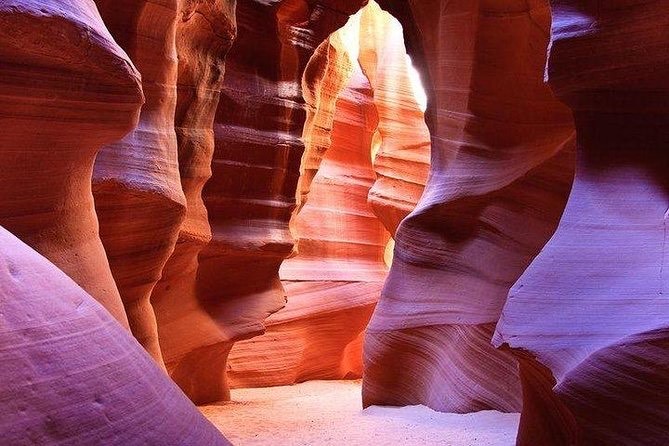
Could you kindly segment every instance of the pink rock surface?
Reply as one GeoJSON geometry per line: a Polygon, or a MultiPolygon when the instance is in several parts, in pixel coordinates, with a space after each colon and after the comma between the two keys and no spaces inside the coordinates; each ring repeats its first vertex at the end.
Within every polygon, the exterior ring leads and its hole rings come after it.
{"type": "Polygon", "coordinates": [[[174,124],[176,102],[177,56],[176,52],[177,0],[96,0],[101,15],[116,40],[128,53],[142,75],[142,87],[146,98],[137,127],[121,141],[104,147],[97,156],[93,178],[93,190],[102,239],[114,278],[119,289],[133,334],[155,359],[162,364],[155,317],[150,301],[151,292],[159,279],[164,265],[174,248],[185,210],[185,199],[180,182],[177,155],[177,142],[174,124]]]}
{"type": "Polygon", "coordinates": [[[568,149],[572,144],[573,128],[569,111],[554,98],[543,80],[550,12],[546,1],[491,1],[379,2],[401,21],[413,60],[422,68],[422,77],[429,99],[426,119],[432,135],[431,171],[426,188],[416,209],[401,224],[396,235],[395,255],[389,277],[366,334],[363,404],[423,404],[440,411],[465,412],[489,409],[519,411],[521,399],[516,360],[507,352],[495,350],[490,342],[508,290],[556,228],[570,186],[573,160],[568,149]]]}
{"type": "Polygon", "coordinates": [[[171,376],[194,401],[200,400],[193,387],[188,382],[192,371],[180,366],[184,355],[188,353],[188,344],[199,338],[206,342],[206,337],[201,335],[207,328],[196,320],[189,319],[190,314],[201,311],[196,295],[197,257],[200,251],[212,237],[201,193],[204,185],[211,175],[211,164],[214,144],[213,123],[225,71],[225,59],[236,33],[235,12],[235,0],[215,2],[191,1],[180,3],[176,34],[176,45],[178,58],[177,99],[175,120],[180,178],[187,205],[185,220],[181,226],[174,251],[164,267],[161,280],[155,287],[151,297],[157,318],[160,346],[167,369],[171,376]]]}
{"type": "Polygon", "coordinates": [[[554,92],[573,110],[577,132],[578,160],[574,185],[556,233],[512,288],[497,329],[495,344],[510,347],[520,360],[524,402],[518,439],[518,445],[593,445],[608,444],[641,445],[664,445],[669,437],[669,404],[665,397],[669,389],[668,335],[669,311],[666,296],[669,283],[666,248],[669,201],[669,152],[666,131],[668,121],[666,72],[668,67],[669,36],[657,31],[669,25],[669,11],[662,1],[621,1],[595,5],[588,1],[551,1],[553,9],[552,39],[547,74],[554,92]]]}
{"type": "Polygon", "coordinates": [[[126,315],[98,234],[98,226],[91,190],[91,177],[95,156],[101,146],[122,137],[136,124],[138,112],[143,99],[138,73],[123,50],[115,43],[102,21],[93,2],[89,0],[40,2],[27,0],[7,0],[0,3],[0,58],[3,62],[0,80],[0,125],[4,129],[0,135],[0,223],[63,270],[96,299],[122,324],[127,325],[126,315]]]}
{"type": "Polygon", "coordinates": [[[0,431],[3,445],[141,445],[154,444],[187,445],[225,445],[229,444],[156,365],[124,328],[115,321],[106,310],[61,271],[4,229],[0,229],[0,364],[0,431]]]}

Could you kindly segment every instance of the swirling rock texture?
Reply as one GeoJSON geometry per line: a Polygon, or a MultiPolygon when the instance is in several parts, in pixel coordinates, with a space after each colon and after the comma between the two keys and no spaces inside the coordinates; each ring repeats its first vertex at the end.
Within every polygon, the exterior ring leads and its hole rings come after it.
{"type": "Polygon", "coordinates": [[[336,102],[330,145],[312,182],[307,202],[291,223],[291,229],[298,239],[298,255],[284,262],[280,274],[288,295],[287,307],[269,318],[266,335],[236,344],[231,353],[228,374],[232,386],[249,387],[290,384],[312,379],[339,379],[360,377],[362,373],[362,334],[371,314],[387,272],[384,254],[389,235],[368,204],[367,195],[375,180],[372,162],[372,140],[378,121],[369,83],[358,66],[352,71],[349,83],[336,102]],[[267,355],[267,351],[281,351],[282,355],[267,355]]]}
{"type": "MultiPolygon", "coordinates": [[[[207,333],[212,323],[207,317],[198,317],[203,313],[196,294],[197,256],[211,238],[206,209],[202,200],[202,188],[211,175],[211,165],[214,146],[213,123],[223,84],[226,56],[236,35],[235,0],[215,1],[180,1],[176,33],[176,46],[178,58],[177,97],[175,120],[180,178],[187,205],[185,218],[181,226],[174,251],[164,267],[161,280],[156,285],[151,297],[157,320],[160,345],[167,370],[180,387],[196,402],[204,399],[196,393],[200,388],[194,384],[201,380],[203,385],[217,381],[198,374],[198,364],[188,356],[194,343],[208,341],[207,333]]],[[[209,393],[224,399],[228,395],[216,388],[209,393]]]]}
{"type": "Polygon", "coordinates": [[[96,299],[122,324],[127,325],[126,315],[98,234],[98,226],[91,189],[91,179],[94,159],[101,146],[124,136],[136,123],[143,99],[139,74],[123,51],[114,41],[103,23],[93,2],[89,0],[40,2],[25,0],[7,0],[0,3],[0,58],[3,62],[0,80],[0,105],[2,109],[0,143],[0,223],[63,270],[96,299]]]}
{"type": "Polygon", "coordinates": [[[543,81],[550,16],[546,1],[481,1],[379,2],[402,22],[412,60],[422,69],[422,77],[429,99],[426,119],[432,135],[431,171],[426,188],[416,209],[402,222],[397,232],[394,262],[366,334],[364,353],[363,404],[423,404],[440,411],[467,412],[488,409],[517,412],[521,406],[521,394],[516,361],[509,352],[495,350],[490,342],[508,291],[557,226],[572,179],[573,126],[569,110],[558,102],[543,81]]]}
{"type": "Polygon", "coordinates": [[[310,59],[305,69],[302,80],[302,92],[306,108],[306,118],[301,139],[304,145],[304,151],[301,162],[300,173],[297,188],[297,206],[293,215],[299,214],[307,199],[311,184],[318,171],[323,158],[331,143],[331,136],[338,97],[350,80],[356,60],[351,48],[356,48],[359,44],[359,34],[358,13],[350,18],[348,22],[340,29],[336,31],[318,47],[310,59]]]}
{"type": "Polygon", "coordinates": [[[554,92],[574,111],[577,133],[578,159],[575,182],[557,232],[511,290],[494,338],[497,344],[511,347],[520,360],[524,402],[517,445],[610,445],[664,445],[669,437],[669,350],[669,329],[667,231],[669,200],[669,141],[665,133],[669,122],[667,71],[669,67],[669,36],[655,31],[669,26],[669,8],[661,1],[628,1],[599,3],[571,0],[551,1],[553,9],[552,39],[547,75],[554,92]]]}
{"type": "Polygon", "coordinates": [[[0,364],[0,379],[4,384],[0,388],[0,434],[3,444],[23,445],[88,444],[131,445],[162,444],[187,445],[225,445],[229,444],[155,364],[130,335],[110,314],[60,270],[0,226],[0,364]]]}
{"type": "Polygon", "coordinates": [[[388,215],[391,221],[417,202],[427,174],[429,151],[429,135],[409,81],[409,63],[403,43],[402,29],[398,22],[372,2],[321,45],[311,59],[304,75],[303,88],[308,114],[303,135],[305,146],[297,198],[301,205],[291,223],[292,233],[299,239],[297,256],[283,262],[280,273],[288,298],[286,308],[267,318],[267,334],[234,345],[230,355],[228,374],[232,388],[289,384],[310,379],[359,378],[362,372],[361,349],[362,333],[369,319],[387,271],[384,261],[384,246],[389,236],[372,212],[378,210],[366,204],[371,186],[377,187],[380,180],[391,186],[382,188],[389,212],[381,212],[381,217],[388,215]],[[366,52],[363,64],[382,91],[371,90],[366,74],[362,74],[358,60],[361,47],[366,52]],[[282,355],[266,355],[271,349],[286,352],[282,355]],[[379,143],[379,127],[385,132],[383,144],[379,143]],[[417,182],[405,181],[413,176],[417,182]],[[380,170],[386,174],[377,179],[380,170]]]}
{"type": "Polygon", "coordinates": [[[369,201],[375,213],[383,222],[390,233],[394,235],[400,222],[414,209],[420,198],[426,182],[430,164],[430,134],[425,122],[422,84],[412,77],[414,69],[406,53],[402,28],[399,22],[372,1],[361,11],[359,39],[359,62],[374,91],[374,102],[379,116],[377,152],[374,158],[374,166],[377,178],[369,194],[369,201]]]}
{"type": "Polygon", "coordinates": [[[121,141],[104,147],[97,156],[93,179],[93,188],[96,210],[100,223],[100,235],[134,335],[158,363],[162,364],[155,317],[150,301],[150,295],[161,274],[162,269],[174,248],[185,210],[185,199],[180,182],[177,155],[177,144],[174,120],[176,101],[177,61],[176,48],[177,0],[95,0],[103,19],[118,43],[125,48],[142,75],[142,87],[146,98],[137,127],[121,141]]]}
{"type": "MultiPolygon", "coordinates": [[[[197,206],[196,218],[186,220],[185,226],[199,243],[176,261],[179,243],[157,289],[156,307],[161,345],[167,366],[172,376],[194,401],[201,403],[230,398],[225,377],[227,356],[233,342],[262,333],[264,319],[285,304],[285,294],[278,277],[278,268],[283,259],[292,252],[293,241],[288,230],[288,222],[295,206],[295,195],[303,146],[299,139],[306,117],[299,83],[309,58],[319,44],[348,19],[349,11],[359,9],[349,2],[322,2],[288,1],[274,2],[251,1],[238,4],[237,11],[238,36],[228,57],[224,94],[216,116],[214,129],[216,148],[211,165],[213,174],[202,195],[207,208],[197,206]],[[209,239],[209,224],[213,230],[211,242],[202,250],[209,239]]],[[[199,203],[200,196],[192,189],[193,200],[199,203]]],[[[183,190],[188,188],[182,168],[183,190]]],[[[190,214],[191,195],[186,192],[190,214]]],[[[210,162],[200,154],[198,160],[210,162]]]]}

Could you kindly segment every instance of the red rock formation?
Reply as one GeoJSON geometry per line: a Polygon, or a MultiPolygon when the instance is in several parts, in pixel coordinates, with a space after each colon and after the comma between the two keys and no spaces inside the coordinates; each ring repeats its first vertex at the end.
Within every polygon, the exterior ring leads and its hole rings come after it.
{"type": "Polygon", "coordinates": [[[398,228],[393,266],[366,335],[363,404],[424,404],[439,411],[466,412],[487,409],[515,411],[520,409],[520,390],[515,359],[507,352],[497,351],[489,344],[508,290],[556,227],[570,185],[572,160],[569,152],[562,149],[569,145],[573,131],[569,112],[554,99],[542,80],[550,14],[546,3],[539,1],[463,1],[382,2],[403,24],[413,60],[423,69],[422,77],[430,99],[427,120],[432,135],[431,174],[420,203],[398,228]]]}
{"type": "MultiPolygon", "coordinates": [[[[196,296],[197,256],[211,238],[207,215],[201,195],[205,183],[211,175],[211,163],[214,145],[213,130],[213,121],[222,86],[225,67],[225,59],[236,33],[235,16],[235,0],[211,2],[199,0],[180,3],[179,18],[176,33],[176,44],[178,57],[177,102],[175,119],[180,177],[187,204],[186,216],[180,230],[175,250],[165,266],[161,280],[154,289],[152,300],[156,314],[161,349],[168,370],[173,378],[194,401],[200,400],[192,380],[196,382],[201,378],[184,358],[191,350],[190,345],[200,342],[207,343],[207,322],[191,318],[191,314],[200,314],[200,305],[196,296]]],[[[222,400],[227,396],[212,390],[212,394],[219,394],[222,400]]],[[[216,379],[202,380],[205,384],[216,379]]]]}
{"type": "Polygon", "coordinates": [[[142,86],[146,99],[137,128],[117,143],[104,147],[97,156],[93,180],[93,189],[100,226],[100,234],[134,335],[153,357],[162,365],[155,316],[149,299],[154,286],[160,278],[162,269],[174,247],[185,209],[185,199],[180,184],[177,155],[177,144],[174,122],[176,99],[177,61],[176,48],[177,0],[95,0],[103,19],[118,43],[127,51],[142,75],[142,86]]]}
{"type": "Polygon", "coordinates": [[[551,1],[554,13],[548,77],[554,92],[573,109],[577,129],[578,157],[575,182],[557,232],[513,287],[497,329],[496,343],[509,345],[520,359],[524,401],[518,445],[665,445],[669,436],[669,307],[666,296],[669,285],[667,257],[667,225],[669,202],[669,142],[666,133],[669,117],[667,104],[669,36],[659,30],[669,26],[669,10],[663,1],[627,1],[599,3],[571,0],[551,1]]]}
{"type": "Polygon", "coordinates": [[[401,220],[413,210],[421,197],[427,178],[430,162],[430,135],[424,119],[424,110],[418,101],[424,93],[421,86],[411,76],[414,69],[406,53],[402,28],[398,21],[380,8],[376,2],[371,2],[361,12],[360,27],[360,64],[374,91],[374,100],[379,117],[379,144],[374,163],[377,179],[369,195],[369,200],[376,214],[383,222],[391,234],[395,234],[401,220]]]}
{"type": "MultiPolygon", "coordinates": [[[[161,344],[171,375],[195,402],[215,401],[229,398],[225,375],[227,355],[234,341],[256,335],[264,330],[264,319],[283,305],[286,299],[278,277],[279,264],[292,250],[293,242],[288,230],[288,222],[295,204],[295,193],[303,147],[299,139],[305,119],[300,83],[304,68],[314,50],[331,32],[345,22],[354,6],[334,1],[318,2],[292,1],[272,2],[251,1],[238,4],[237,12],[239,35],[229,56],[225,84],[225,93],[216,118],[216,148],[212,165],[213,177],[203,192],[214,236],[205,251],[199,253],[209,237],[205,208],[193,207],[193,218],[187,217],[184,231],[200,242],[196,245],[183,243],[183,255],[179,254],[180,243],[165,271],[166,279],[159,285],[156,303],[161,344]]],[[[199,193],[194,187],[189,194],[182,167],[182,180],[191,211],[191,200],[199,203],[199,193]]],[[[202,155],[198,155],[198,161],[209,161],[202,155]]]]}
{"type": "Polygon", "coordinates": [[[222,445],[229,444],[154,363],[130,335],[98,304],[61,271],[0,226],[0,364],[0,381],[6,384],[0,387],[0,434],[3,444],[21,445],[36,444],[90,444],[123,445],[168,444],[181,445],[222,445]]]}
{"type": "Polygon", "coordinates": [[[0,223],[58,266],[107,308],[118,321],[127,326],[127,319],[100,240],[91,187],[91,176],[96,153],[101,146],[122,137],[135,125],[142,98],[139,76],[126,54],[114,43],[91,0],[37,2],[26,0],[7,0],[0,3],[0,58],[2,62],[0,82],[1,133],[0,140],[0,223]]]}
{"type": "Polygon", "coordinates": [[[359,41],[358,31],[359,25],[352,23],[359,15],[354,15],[344,27],[334,33],[316,49],[305,69],[302,81],[302,91],[306,107],[306,119],[301,139],[304,145],[304,153],[302,158],[297,189],[297,207],[293,215],[298,214],[306,201],[314,178],[317,173],[323,158],[331,143],[331,136],[338,97],[349,81],[356,61],[349,48],[350,45],[357,45],[359,41]]]}
{"type": "Polygon", "coordinates": [[[299,255],[284,262],[280,273],[288,294],[287,308],[268,318],[266,335],[236,344],[231,353],[229,377],[233,386],[252,387],[290,384],[311,379],[339,379],[360,377],[362,373],[362,334],[371,314],[387,272],[383,254],[390,236],[368,206],[367,196],[375,178],[372,162],[372,138],[378,122],[369,84],[358,66],[336,104],[330,145],[313,180],[306,204],[291,223],[291,229],[298,239],[299,255]],[[281,355],[267,355],[267,351],[282,351],[281,355]]]}

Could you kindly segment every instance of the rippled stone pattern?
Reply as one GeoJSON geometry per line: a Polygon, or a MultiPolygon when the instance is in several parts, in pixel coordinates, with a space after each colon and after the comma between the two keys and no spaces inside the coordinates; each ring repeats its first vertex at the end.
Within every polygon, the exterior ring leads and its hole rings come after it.
{"type": "MultiPolygon", "coordinates": [[[[288,230],[288,223],[295,207],[295,194],[303,145],[299,138],[306,117],[300,84],[305,67],[317,46],[346,21],[359,7],[347,2],[325,1],[284,1],[276,2],[248,1],[237,4],[237,37],[227,58],[227,68],[221,101],[216,112],[212,108],[213,132],[197,146],[180,146],[181,179],[188,202],[188,212],[180,240],[155,292],[160,341],[169,373],[194,401],[200,403],[228,399],[229,393],[225,377],[227,354],[235,341],[258,335],[264,331],[264,319],[285,305],[285,294],[278,277],[279,264],[292,252],[294,242],[288,230]],[[210,172],[211,178],[200,196],[201,189],[210,172]]],[[[177,104],[177,122],[181,114],[177,104]]],[[[199,71],[188,71],[188,77],[199,71]]]]}
{"type": "Polygon", "coordinates": [[[669,26],[669,8],[660,1],[625,1],[594,4],[585,1],[563,0],[550,2],[553,9],[552,41],[547,72],[551,88],[573,111],[576,125],[578,160],[574,185],[559,227],[546,246],[512,288],[495,336],[496,344],[512,349],[520,361],[524,400],[517,445],[597,445],[602,444],[663,445],[669,437],[669,402],[665,397],[669,389],[669,327],[667,229],[669,202],[669,141],[666,130],[669,123],[669,82],[666,75],[669,64],[669,35],[659,31],[669,26]]]}
{"type": "Polygon", "coordinates": [[[463,412],[491,409],[516,412],[522,406],[516,359],[508,352],[494,349],[490,342],[508,291],[557,226],[572,179],[573,126],[569,110],[554,98],[543,80],[550,16],[548,2],[504,1],[483,1],[379,2],[402,22],[411,58],[420,69],[429,100],[426,118],[432,136],[431,169],[426,188],[416,209],[402,222],[397,232],[393,265],[368,330],[365,342],[363,404],[423,404],[440,411],[463,412]]]}
{"type": "Polygon", "coordinates": [[[291,223],[291,229],[298,239],[298,254],[282,264],[280,273],[288,296],[287,306],[267,320],[267,332],[262,336],[236,344],[231,353],[229,374],[232,385],[248,387],[291,384],[311,379],[331,379],[358,378],[362,376],[362,336],[387,273],[384,254],[389,235],[368,204],[367,195],[375,180],[371,156],[373,135],[378,122],[370,85],[358,66],[353,71],[348,84],[336,102],[330,145],[313,180],[306,203],[291,223]],[[283,354],[267,355],[267,351],[277,351],[283,354]]]}
{"type": "Polygon", "coordinates": [[[162,356],[159,345],[156,321],[150,298],[153,288],[161,276],[162,269],[173,250],[185,211],[185,199],[180,183],[177,153],[177,142],[174,124],[177,72],[176,35],[178,0],[95,0],[101,15],[117,43],[126,50],[142,75],[142,88],[146,99],[137,127],[122,140],[104,147],[97,155],[93,177],[93,189],[96,210],[100,224],[100,235],[134,335],[161,366],[162,356]]]}
{"type": "Polygon", "coordinates": [[[197,318],[202,312],[196,289],[198,254],[212,237],[202,196],[203,187],[211,175],[211,165],[214,146],[213,123],[221,92],[225,70],[225,59],[236,33],[235,10],[236,1],[230,0],[213,2],[200,0],[180,2],[176,33],[176,48],[178,57],[177,98],[175,120],[180,178],[183,192],[186,198],[186,214],[180,230],[174,251],[164,267],[161,279],[155,287],[152,296],[158,327],[160,346],[168,373],[195,402],[205,399],[198,391],[224,400],[226,393],[217,386],[217,380],[200,378],[195,372],[198,368],[188,356],[194,344],[210,342],[206,335],[211,323],[207,317],[197,318]]]}
{"type": "Polygon", "coordinates": [[[1,128],[0,138],[0,224],[58,266],[104,306],[122,324],[127,326],[126,315],[100,239],[91,188],[91,179],[94,159],[101,146],[121,138],[135,126],[143,99],[139,74],[128,57],[114,41],[101,19],[93,1],[83,0],[38,2],[27,0],[7,0],[0,3],[0,58],[2,62],[0,81],[1,128]]]}
{"type": "Polygon", "coordinates": [[[6,385],[0,386],[0,437],[4,444],[19,445],[90,444],[125,445],[169,444],[188,446],[230,445],[214,426],[210,424],[122,326],[100,305],[60,270],[0,226],[0,364],[0,380],[6,385]]]}

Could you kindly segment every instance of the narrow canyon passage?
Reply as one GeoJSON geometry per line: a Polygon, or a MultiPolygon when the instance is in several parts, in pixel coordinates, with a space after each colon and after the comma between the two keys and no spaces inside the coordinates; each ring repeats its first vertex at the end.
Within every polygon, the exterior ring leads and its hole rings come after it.
{"type": "Polygon", "coordinates": [[[327,445],[662,446],[669,444],[669,229],[669,84],[669,2],[656,0],[39,0],[0,0],[0,445],[111,446],[327,445]]]}

